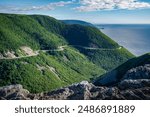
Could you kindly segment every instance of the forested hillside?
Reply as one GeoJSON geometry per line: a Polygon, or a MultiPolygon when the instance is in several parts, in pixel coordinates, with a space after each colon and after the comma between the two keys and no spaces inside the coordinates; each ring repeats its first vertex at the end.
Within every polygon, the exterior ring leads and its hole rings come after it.
{"type": "Polygon", "coordinates": [[[48,91],[52,90],[68,85],[85,80],[90,81],[123,63],[134,56],[130,52],[119,45],[111,39],[96,28],[90,26],[76,25],[68,25],[60,21],[48,16],[36,15],[26,15],[4,14],[0,14],[0,86],[8,85],[13,84],[21,84],[27,89],[32,92],[37,92],[48,91]]]}

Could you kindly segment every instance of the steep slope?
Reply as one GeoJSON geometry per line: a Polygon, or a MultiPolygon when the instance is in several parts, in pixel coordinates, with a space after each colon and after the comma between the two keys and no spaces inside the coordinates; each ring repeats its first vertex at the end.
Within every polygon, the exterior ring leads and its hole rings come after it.
{"type": "Polygon", "coordinates": [[[17,59],[9,60],[0,60],[0,86],[3,86],[13,84],[21,84],[30,91],[33,92],[39,92],[53,90],[60,87],[72,84],[72,83],[79,82],[83,80],[89,80],[90,82],[90,78],[96,77],[104,73],[104,70],[98,67],[92,63],[83,55],[74,50],[74,49],[69,48],[62,51],[58,52],[40,53],[38,56],[26,58],[17,59]]]}
{"type": "MultiPolygon", "coordinates": [[[[94,84],[99,85],[114,85],[114,84],[119,82],[120,81],[124,78],[125,78],[126,73],[130,72],[129,73],[133,72],[134,74],[136,73],[137,70],[137,74],[140,74],[140,72],[138,72],[138,70],[139,68],[141,72],[142,70],[146,71],[146,67],[145,69],[144,65],[149,64],[150,64],[150,53],[149,53],[147,54],[146,54],[142,56],[131,59],[126,62],[115,69],[105,74],[96,80],[95,79],[94,84]],[[134,72],[132,71],[136,71],[134,72]]],[[[140,78],[144,77],[141,74],[140,78]]],[[[148,74],[148,72],[144,72],[147,74],[148,74]]],[[[134,75],[133,75],[132,78],[135,78],[133,77],[134,75]]],[[[146,76],[145,78],[147,78],[146,76]]]]}
{"type": "Polygon", "coordinates": [[[68,25],[66,25],[62,22],[54,18],[49,16],[39,15],[30,15],[30,17],[37,21],[39,24],[50,32],[55,33],[57,35],[61,36],[63,29],[64,31],[67,26],[68,25]]]}
{"type": "Polygon", "coordinates": [[[29,16],[25,15],[14,15],[4,14],[0,14],[0,42],[1,40],[0,47],[0,52],[3,52],[7,50],[15,50],[22,46],[29,46],[34,49],[45,49],[56,48],[60,45],[64,45],[67,42],[59,36],[58,36],[48,31],[44,28],[37,22],[29,16]]]}
{"type": "Polygon", "coordinates": [[[90,48],[92,49],[78,47],[79,51],[88,57],[89,59],[90,60],[95,64],[101,67],[107,71],[110,71],[123,63],[129,59],[134,57],[134,55],[132,54],[127,50],[123,47],[120,47],[112,49],[104,48],[104,49],[102,48],[98,49],[90,48]]]}
{"type": "Polygon", "coordinates": [[[102,74],[105,72],[102,68],[98,67],[91,62],[82,54],[75,49],[68,47],[64,48],[63,49],[61,45],[65,46],[67,43],[63,36],[60,35],[59,30],[62,31],[65,25],[53,18],[45,16],[39,16],[35,15],[31,16],[23,15],[0,14],[0,19],[1,23],[0,28],[0,42],[1,40],[0,47],[0,85],[2,86],[12,84],[20,83],[30,91],[33,92],[40,92],[49,90],[53,90],[60,87],[72,84],[72,83],[79,82],[83,80],[89,80],[102,74]]]}
{"type": "Polygon", "coordinates": [[[52,32],[59,35],[63,36],[70,45],[79,45],[83,46],[92,47],[109,48],[118,47],[119,45],[111,39],[101,32],[96,28],[88,26],[76,25],[66,25],[63,23],[53,18],[46,16],[34,15],[29,16],[32,17],[34,19],[45,28],[50,32],[52,32]]]}
{"type": "Polygon", "coordinates": [[[96,28],[87,26],[75,25],[71,25],[67,27],[66,27],[64,31],[63,29],[63,35],[71,45],[77,45],[89,47],[93,47],[106,48],[114,48],[119,46],[119,45],[104,34],[101,32],[96,28]]]}
{"type": "Polygon", "coordinates": [[[20,84],[32,92],[37,92],[48,91],[52,90],[78,82],[85,80],[90,81],[103,74],[108,70],[109,70],[124,62],[129,58],[134,57],[128,51],[122,48],[115,42],[101,32],[96,28],[86,26],[76,25],[67,25],[55,19],[48,16],[36,15],[24,15],[4,14],[0,14],[0,77],[0,86],[15,84],[20,84]],[[82,51],[81,52],[81,48],[86,50],[86,52],[95,53],[89,51],[96,51],[96,55],[92,56],[82,51]],[[119,61],[116,65],[110,62],[119,61]],[[109,51],[105,54],[105,51],[109,51]]]}
{"type": "Polygon", "coordinates": [[[90,26],[76,25],[66,25],[63,23],[53,18],[46,16],[45,16],[34,15],[30,17],[34,18],[37,21],[45,28],[49,31],[54,33],[58,35],[58,34],[65,38],[69,45],[77,49],[82,53],[87,56],[90,60],[100,67],[101,67],[106,70],[109,71],[113,69],[129,59],[134,57],[134,55],[130,53],[130,52],[119,45],[107,36],[104,34],[98,29],[90,26]],[[95,48],[101,48],[99,49],[93,49],[95,48]],[[115,62],[117,64],[112,64],[115,62]]]}

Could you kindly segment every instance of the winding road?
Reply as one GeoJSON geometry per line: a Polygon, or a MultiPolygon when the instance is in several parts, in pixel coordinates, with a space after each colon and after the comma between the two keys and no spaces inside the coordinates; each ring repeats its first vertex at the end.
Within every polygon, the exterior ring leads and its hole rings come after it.
{"type": "Polygon", "coordinates": [[[58,49],[44,50],[40,50],[34,51],[34,54],[30,55],[23,56],[10,58],[5,58],[7,57],[0,58],[0,60],[11,60],[16,59],[27,58],[31,57],[38,56],[40,52],[45,52],[43,53],[49,52],[53,52],[51,51],[55,52],[64,51],[64,48],[67,46],[59,46],[58,49]]]}
{"type": "Polygon", "coordinates": [[[77,45],[71,45],[69,46],[75,47],[79,47],[84,49],[93,50],[119,50],[123,48],[122,46],[121,46],[117,48],[110,49],[106,48],[100,48],[88,47],[77,45]]]}
{"type": "Polygon", "coordinates": [[[117,48],[112,49],[102,48],[96,48],[88,47],[77,45],[63,45],[65,46],[60,46],[56,49],[46,50],[40,50],[34,51],[34,54],[30,55],[23,56],[10,58],[5,58],[7,57],[0,58],[0,60],[12,60],[16,59],[27,58],[31,57],[38,56],[40,52],[45,52],[43,53],[50,52],[58,52],[66,50],[65,49],[65,47],[69,47],[70,46],[74,47],[78,47],[90,50],[119,50],[123,48],[122,46],[121,46],[117,48]]]}

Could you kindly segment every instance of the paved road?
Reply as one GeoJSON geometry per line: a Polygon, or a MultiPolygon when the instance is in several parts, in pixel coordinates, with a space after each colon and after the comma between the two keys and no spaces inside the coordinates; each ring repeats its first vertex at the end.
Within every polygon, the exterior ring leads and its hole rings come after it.
{"type": "MultiPolygon", "coordinates": [[[[38,56],[40,51],[45,53],[46,52],[53,52],[51,51],[56,52],[64,51],[65,47],[69,47],[66,45],[62,46],[60,46],[56,49],[46,50],[40,50],[34,51],[34,54],[30,55],[23,56],[11,58],[0,58],[0,60],[12,60],[16,59],[27,58],[31,57],[38,56]]],[[[121,46],[117,48],[112,49],[102,48],[96,48],[88,47],[77,45],[70,45],[68,46],[78,47],[90,50],[117,50],[118,49],[119,50],[123,48],[121,46]]]]}
{"type": "Polygon", "coordinates": [[[118,50],[122,49],[122,46],[121,46],[117,48],[110,49],[106,48],[100,48],[88,47],[77,45],[70,45],[70,46],[83,48],[85,49],[92,50],[118,50]]]}

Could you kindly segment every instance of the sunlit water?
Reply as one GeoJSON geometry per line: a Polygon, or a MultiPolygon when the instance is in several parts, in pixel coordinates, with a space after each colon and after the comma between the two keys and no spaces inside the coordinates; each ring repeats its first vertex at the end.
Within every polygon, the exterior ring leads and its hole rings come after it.
{"type": "Polygon", "coordinates": [[[150,25],[115,25],[117,24],[109,25],[111,24],[107,25],[101,24],[96,26],[104,33],[110,37],[121,45],[128,49],[131,52],[136,55],[140,55],[150,52],[150,25]]]}

